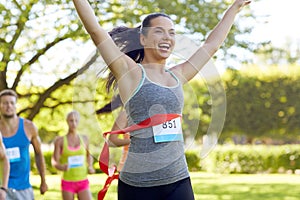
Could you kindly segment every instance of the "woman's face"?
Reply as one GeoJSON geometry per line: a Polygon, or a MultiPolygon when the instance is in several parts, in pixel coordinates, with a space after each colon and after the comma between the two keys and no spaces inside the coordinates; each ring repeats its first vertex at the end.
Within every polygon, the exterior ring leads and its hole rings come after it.
{"type": "Polygon", "coordinates": [[[67,118],[67,122],[70,130],[75,130],[77,128],[79,121],[79,117],[75,114],[70,114],[67,118]]]}
{"type": "Polygon", "coordinates": [[[169,57],[173,50],[175,45],[175,31],[173,22],[168,18],[166,17],[160,16],[151,20],[151,27],[149,27],[147,31],[147,35],[145,35],[141,34],[141,43],[144,47],[145,52],[145,56],[151,54],[159,59],[165,59],[169,57]]]}

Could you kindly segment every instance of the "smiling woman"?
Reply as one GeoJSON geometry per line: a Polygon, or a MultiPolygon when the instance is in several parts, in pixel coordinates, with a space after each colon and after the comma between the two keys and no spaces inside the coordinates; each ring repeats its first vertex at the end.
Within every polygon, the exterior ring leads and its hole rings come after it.
{"type": "MultiPolygon", "coordinates": [[[[193,79],[197,74],[211,58],[222,44],[233,24],[235,17],[240,10],[251,2],[250,0],[235,0],[225,13],[222,19],[211,32],[204,44],[193,53],[188,60],[167,69],[166,62],[175,47],[175,33],[173,21],[165,13],[155,13],[148,15],[142,22],[142,26],[135,28],[129,28],[123,27],[115,29],[109,34],[100,26],[87,0],[73,0],[76,9],[81,20],[111,72],[111,76],[108,80],[107,89],[109,90],[115,82],[125,109],[129,126],[138,125],[157,115],[161,116],[160,123],[155,128],[146,126],[142,129],[130,131],[130,145],[127,158],[119,176],[118,191],[118,200],[128,200],[143,199],[148,200],[158,199],[173,200],[178,199],[193,200],[194,196],[191,184],[184,151],[184,144],[181,126],[181,118],[183,107],[183,85],[193,79]],[[175,114],[177,118],[167,121],[168,117],[175,114]],[[162,137],[166,139],[156,140],[162,137]],[[169,136],[173,134],[175,138],[169,136]]],[[[99,195],[97,199],[103,199],[103,195],[99,195]]],[[[100,165],[103,165],[100,158],[100,165]]]]}

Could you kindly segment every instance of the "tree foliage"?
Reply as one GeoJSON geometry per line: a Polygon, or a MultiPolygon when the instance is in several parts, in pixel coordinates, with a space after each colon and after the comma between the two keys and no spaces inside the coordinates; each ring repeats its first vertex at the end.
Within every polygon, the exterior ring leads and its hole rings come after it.
{"type": "Polygon", "coordinates": [[[262,138],[267,137],[275,139],[282,139],[291,142],[295,142],[299,140],[299,134],[300,128],[299,119],[300,115],[299,111],[300,107],[299,101],[300,95],[300,86],[299,77],[300,75],[299,66],[271,66],[266,69],[252,66],[248,66],[248,69],[237,71],[228,71],[224,83],[227,96],[227,114],[224,129],[224,133],[237,134],[245,134],[250,138],[262,138]]]}
{"type": "MultiPolygon", "coordinates": [[[[265,142],[278,143],[298,143],[300,139],[299,130],[300,132],[300,125],[299,121],[300,115],[299,111],[300,107],[299,101],[300,95],[300,80],[299,82],[300,71],[298,65],[284,66],[275,65],[266,67],[247,65],[244,69],[238,70],[229,69],[221,76],[223,86],[226,93],[226,112],[224,124],[222,128],[219,142],[222,143],[229,138],[234,139],[240,139],[235,141],[243,143],[261,140],[265,142]],[[242,141],[244,137],[246,140],[242,141]]],[[[185,132],[190,137],[201,138],[203,135],[208,134],[208,129],[212,122],[212,94],[210,88],[217,88],[218,84],[207,82],[200,79],[197,79],[191,82],[191,87],[193,88],[192,95],[197,96],[197,101],[193,100],[189,91],[186,95],[186,106],[184,112],[185,132]],[[197,134],[191,135],[195,130],[197,134]],[[199,112],[195,112],[198,108],[199,112]]],[[[217,119],[221,123],[223,123],[222,119],[217,119]]]]}

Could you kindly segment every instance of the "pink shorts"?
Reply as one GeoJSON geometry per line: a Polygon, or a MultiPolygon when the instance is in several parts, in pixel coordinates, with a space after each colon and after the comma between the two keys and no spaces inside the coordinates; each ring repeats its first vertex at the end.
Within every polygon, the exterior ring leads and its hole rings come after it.
{"type": "Polygon", "coordinates": [[[88,190],[89,188],[89,183],[88,179],[84,179],[86,180],[76,181],[69,181],[63,180],[61,181],[61,185],[62,191],[65,191],[70,192],[76,194],[84,190],[88,190]]]}

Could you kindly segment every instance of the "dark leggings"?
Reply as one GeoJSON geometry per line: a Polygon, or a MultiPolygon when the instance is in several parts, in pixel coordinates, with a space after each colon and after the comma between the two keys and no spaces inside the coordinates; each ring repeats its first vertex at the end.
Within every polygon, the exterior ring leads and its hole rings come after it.
{"type": "Polygon", "coordinates": [[[159,186],[149,187],[139,187],[131,186],[119,180],[118,185],[118,200],[194,200],[194,196],[191,184],[190,178],[186,178],[186,179],[181,180],[171,184],[159,186]]]}

